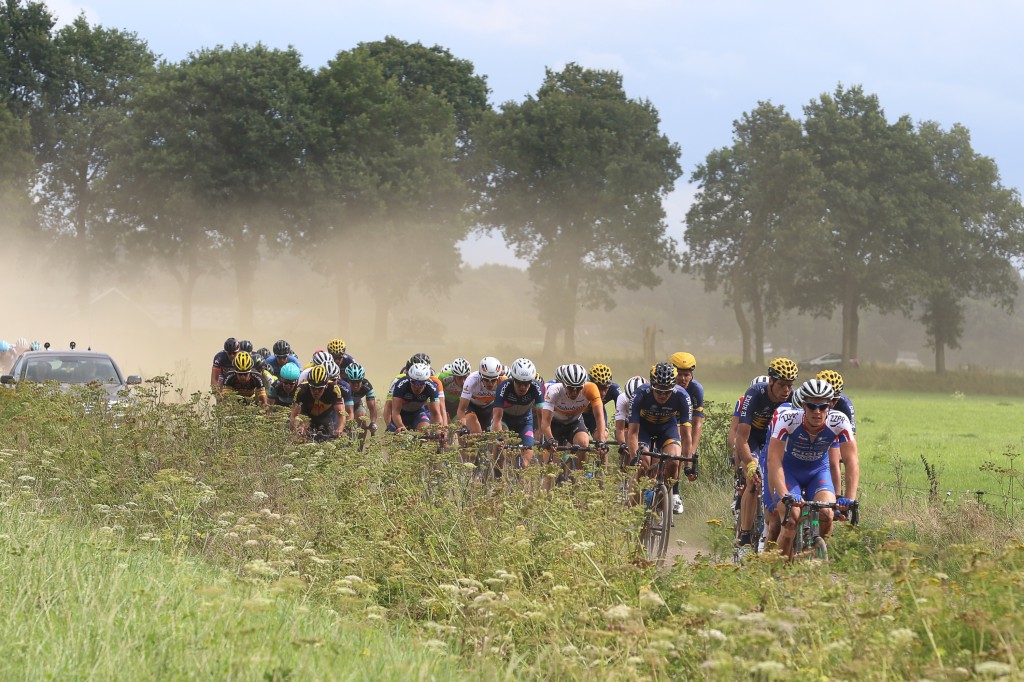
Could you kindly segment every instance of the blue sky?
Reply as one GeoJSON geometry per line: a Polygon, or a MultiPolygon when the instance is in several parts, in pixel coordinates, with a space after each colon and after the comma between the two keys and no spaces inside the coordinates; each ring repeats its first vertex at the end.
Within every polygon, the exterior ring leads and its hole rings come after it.
{"type": "MultiPolygon", "coordinates": [[[[946,127],[959,122],[971,129],[974,149],[997,160],[1005,186],[1024,188],[1024,142],[1018,128],[1024,120],[1024,50],[1019,32],[1024,24],[1024,1],[994,0],[972,3],[944,0],[861,0],[857,2],[636,0],[551,0],[327,1],[198,0],[54,0],[46,4],[64,23],[83,11],[91,22],[135,32],[163,57],[176,62],[197,48],[259,42],[275,47],[294,46],[312,68],[322,66],[339,51],[389,35],[448,48],[455,56],[470,60],[488,79],[493,104],[520,99],[538,89],[547,66],[556,69],[569,62],[620,71],[629,96],[651,100],[662,117],[662,131],[681,146],[686,179],[711,149],[730,145],[732,121],[764,99],[782,105],[799,117],[804,104],[839,84],[861,84],[867,92],[877,94],[890,119],[907,114],[917,121],[934,120],[946,127]]],[[[667,202],[670,233],[681,242],[684,216],[694,189],[683,180],[667,202]]],[[[464,256],[469,263],[514,261],[495,239],[465,244],[464,256]]]]}

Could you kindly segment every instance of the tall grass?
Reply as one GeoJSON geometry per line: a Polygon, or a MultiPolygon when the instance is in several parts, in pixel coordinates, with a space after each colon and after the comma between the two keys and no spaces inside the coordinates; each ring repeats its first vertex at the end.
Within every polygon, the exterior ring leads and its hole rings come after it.
{"type": "MultiPolygon", "coordinates": [[[[637,557],[635,538],[641,515],[618,502],[612,476],[585,478],[547,494],[530,494],[507,477],[493,487],[475,486],[457,455],[403,436],[374,438],[365,454],[345,443],[295,445],[279,422],[235,404],[213,406],[200,394],[168,401],[170,388],[155,382],[116,418],[105,414],[101,395],[66,395],[24,385],[0,396],[0,491],[8,507],[54,519],[51,523],[103,530],[103,538],[125,549],[116,556],[160,555],[190,566],[197,558],[226,570],[258,595],[291,590],[311,611],[282,604],[292,627],[310,627],[330,609],[341,623],[391,623],[430,650],[456,658],[470,676],[548,679],[737,677],[914,678],[1015,671],[1024,650],[1016,601],[1024,558],[1014,545],[999,546],[994,532],[977,544],[969,532],[949,531],[969,510],[977,533],[1001,522],[983,510],[937,502],[918,526],[884,522],[890,511],[867,512],[865,529],[841,528],[832,540],[832,562],[826,567],[805,561],[788,567],[772,554],[737,567],[709,550],[697,562],[659,571],[637,557]]],[[[724,510],[732,474],[722,451],[729,411],[714,406],[706,428],[700,483],[684,486],[690,536],[707,534],[712,546],[728,533],[715,510],[724,510]]],[[[241,654],[282,633],[273,621],[256,625],[252,638],[223,643],[241,654]]],[[[211,647],[233,633],[222,629],[205,640],[211,647]]],[[[181,622],[197,628],[204,613],[181,622]]],[[[82,582],[85,594],[106,588],[82,582]]],[[[188,676],[188,666],[172,670],[171,676],[188,676]]]]}

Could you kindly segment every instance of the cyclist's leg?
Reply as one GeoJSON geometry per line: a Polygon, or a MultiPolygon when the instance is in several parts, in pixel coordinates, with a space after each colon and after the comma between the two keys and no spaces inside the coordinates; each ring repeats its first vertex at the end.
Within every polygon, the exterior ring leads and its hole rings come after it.
{"type": "MultiPolygon", "coordinates": [[[[752,543],[752,529],[757,510],[757,500],[751,495],[743,495],[741,499],[740,520],[740,534],[738,542],[740,546],[746,545],[752,543]]],[[[760,444],[751,443],[751,453],[755,458],[759,458],[760,444]]],[[[747,485],[751,486],[751,481],[747,480],[747,485]]]]}
{"type": "MultiPolygon", "coordinates": [[[[774,508],[775,514],[782,525],[778,539],[778,545],[782,554],[792,557],[793,545],[798,528],[801,509],[796,507],[791,510],[788,519],[783,520],[782,516],[785,512],[785,507],[780,501],[774,508]]],[[[795,494],[800,493],[802,489],[799,482],[787,476],[786,481],[787,489],[786,494],[795,494]]]]}
{"type": "Polygon", "coordinates": [[[425,403],[421,409],[410,413],[402,413],[403,421],[409,430],[425,430],[431,425],[429,408],[425,403]],[[406,414],[411,418],[406,422],[406,414]]]}
{"type": "MultiPolygon", "coordinates": [[[[834,503],[836,499],[834,487],[828,466],[818,470],[805,486],[809,497],[816,501],[834,503]]],[[[833,509],[820,509],[819,514],[819,522],[820,536],[827,537],[831,531],[833,523],[833,509]]]]}
{"type": "MultiPolygon", "coordinates": [[[[590,446],[590,435],[585,423],[580,415],[577,421],[573,423],[572,444],[585,448],[590,446]]],[[[577,455],[578,460],[581,465],[586,463],[587,457],[587,452],[582,452],[577,455]]]]}
{"type": "Polygon", "coordinates": [[[533,430],[532,413],[520,420],[505,419],[505,423],[509,430],[518,434],[522,447],[522,457],[523,467],[526,468],[530,465],[533,455],[532,447],[535,442],[533,430]]]}

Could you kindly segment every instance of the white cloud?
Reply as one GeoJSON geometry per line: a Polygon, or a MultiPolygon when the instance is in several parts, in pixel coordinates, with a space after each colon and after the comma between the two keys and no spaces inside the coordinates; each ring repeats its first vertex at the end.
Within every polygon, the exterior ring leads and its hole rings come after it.
{"type": "Polygon", "coordinates": [[[90,23],[100,23],[97,12],[88,4],[77,2],[74,0],[49,0],[45,3],[47,8],[56,20],[56,25],[58,28],[69,24],[83,12],[90,23]]]}

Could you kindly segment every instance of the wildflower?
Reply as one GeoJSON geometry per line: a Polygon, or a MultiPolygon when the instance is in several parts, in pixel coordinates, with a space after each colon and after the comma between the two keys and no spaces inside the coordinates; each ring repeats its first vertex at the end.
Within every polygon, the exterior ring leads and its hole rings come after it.
{"type": "Polygon", "coordinates": [[[999,677],[1011,675],[1014,671],[1013,666],[999,661],[986,661],[975,664],[974,669],[977,674],[986,676],[999,677]]]}
{"type": "Polygon", "coordinates": [[[727,637],[724,633],[716,629],[706,629],[698,631],[697,635],[702,638],[722,642],[726,641],[727,637]]]}
{"type": "Polygon", "coordinates": [[[35,477],[28,475],[22,475],[18,477],[18,481],[22,483],[30,483],[36,481],[35,477]]]}
{"type": "Polygon", "coordinates": [[[646,588],[642,588],[639,594],[639,599],[641,606],[655,608],[665,606],[666,604],[663,598],[656,592],[646,588]]]}
{"type": "Polygon", "coordinates": [[[228,532],[223,535],[227,539],[237,539],[239,538],[239,534],[235,532],[228,532]]]}
{"type": "Polygon", "coordinates": [[[243,545],[247,547],[254,547],[259,545],[258,541],[254,539],[249,539],[244,542],[243,545]]]}
{"type": "Polygon", "coordinates": [[[898,646],[902,646],[910,644],[917,639],[917,635],[913,630],[906,628],[897,628],[889,632],[890,640],[898,646]]]}
{"type": "Polygon", "coordinates": [[[356,591],[348,587],[338,587],[334,590],[337,594],[345,596],[355,596],[357,595],[356,591]]]}
{"type": "Polygon", "coordinates": [[[257,501],[261,501],[266,499],[270,496],[264,492],[260,491],[256,491],[252,494],[252,498],[257,501]]]}
{"type": "Polygon", "coordinates": [[[606,620],[628,620],[634,618],[634,610],[626,604],[620,604],[610,608],[603,613],[606,620]]]}
{"type": "Polygon", "coordinates": [[[582,542],[573,543],[571,546],[573,550],[580,551],[586,551],[592,549],[595,545],[595,543],[590,541],[580,541],[582,542]]]}
{"type": "Polygon", "coordinates": [[[786,672],[786,666],[778,661],[768,660],[760,662],[754,666],[754,670],[769,676],[786,672]]]}

